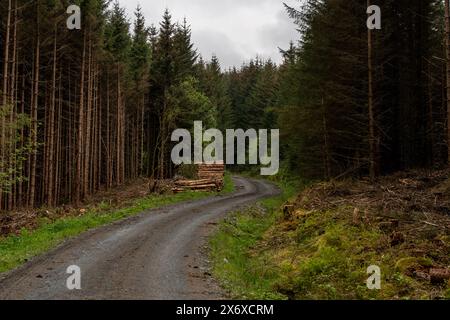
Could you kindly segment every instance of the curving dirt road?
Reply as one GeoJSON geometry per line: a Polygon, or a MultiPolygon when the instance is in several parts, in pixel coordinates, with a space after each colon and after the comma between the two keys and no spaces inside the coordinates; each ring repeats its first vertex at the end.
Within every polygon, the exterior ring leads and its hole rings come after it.
{"type": "Polygon", "coordinates": [[[223,296],[209,275],[205,253],[208,235],[217,221],[227,213],[262,198],[279,194],[277,188],[266,182],[235,177],[237,191],[231,195],[215,197],[171,206],[146,212],[134,217],[90,231],[66,242],[54,250],[29,262],[20,268],[0,277],[0,299],[174,299],[219,299],[223,296]],[[68,290],[66,286],[66,268],[74,264],[81,268],[81,290],[68,290]]]}

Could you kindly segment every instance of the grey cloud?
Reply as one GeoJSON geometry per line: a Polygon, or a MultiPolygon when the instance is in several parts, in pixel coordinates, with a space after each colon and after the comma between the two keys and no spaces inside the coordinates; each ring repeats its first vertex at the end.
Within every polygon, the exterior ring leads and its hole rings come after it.
{"type": "Polygon", "coordinates": [[[229,37],[223,33],[205,30],[201,30],[193,35],[193,40],[196,44],[199,52],[204,60],[209,60],[214,55],[218,56],[220,61],[221,66],[225,69],[236,64],[237,60],[239,65],[242,59],[242,55],[239,51],[235,49],[233,43],[229,37]]]}
{"type": "MultiPolygon", "coordinates": [[[[191,25],[195,44],[206,60],[214,53],[219,57],[223,68],[227,68],[235,65],[240,66],[242,62],[258,55],[264,58],[270,58],[276,62],[281,62],[281,56],[278,51],[278,47],[286,48],[291,40],[299,39],[294,26],[283,9],[283,0],[152,0],[148,1],[128,0],[122,0],[121,4],[127,8],[130,17],[139,2],[149,23],[158,24],[165,8],[169,8],[175,21],[180,20],[186,17],[191,25]]],[[[298,4],[297,0],[286,0],[290,4],[298,4]]]]}
{"type": "Polygon", "coordinates": [[[296,28],[297,28],[293,21],[287,18],[286,12],[284,10],[280,10],[277,15],[277,24],[268,25],[261,27],[259,31],[259,41],[263,48],[267,48],[270,50],[267,52],[274,52],[274,48],[278,53],[278,48],[285,49],[289,46],[290,41],[296,41],[300,37],[296,28]]]}

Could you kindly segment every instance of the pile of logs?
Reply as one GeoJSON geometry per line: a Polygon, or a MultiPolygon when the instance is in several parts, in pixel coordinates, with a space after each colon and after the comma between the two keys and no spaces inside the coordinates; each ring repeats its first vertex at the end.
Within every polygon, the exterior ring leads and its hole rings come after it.
{"type": "Polygon", "coordinates": [[[223,181],[225,170],[225,166],[222,162],[222,164],[204,164],[198,165],[198,178],[201,179],[221,180],[223,181]]]}
{"type": "Polygon", "coordinates": [[[220,183],[220,181],[213,180],[207,179],[202,179],[198,180],[179,180],[175,182],[176,186],[176,187],[171,190],[176,193],[187,191],[189,190],[194,191],[221,191],[223,187],[223,183],[220,183]]]}
{"type": "Polygon", "coordinates": [[[187,191],[189,190],[194,191],[222,191],[224,183],[225,165],[223,164],[202,164],[198,165],[197,172],[198,179],[194,180],[179,180],[175,182],[175,187],[171,190],[176,193],[187,191]]]}

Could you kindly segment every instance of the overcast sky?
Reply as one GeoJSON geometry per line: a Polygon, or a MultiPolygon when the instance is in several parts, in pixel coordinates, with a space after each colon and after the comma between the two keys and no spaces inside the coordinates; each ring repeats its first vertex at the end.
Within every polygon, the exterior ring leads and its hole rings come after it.
{"type": "MultiPolygon", "coordinates": [[[[238,66],[257,55],[265,59],[269,58],[278,63],[282,60],[277,47],[287,48],[291,40],[297,40],[298,36],[294,25],[287,15],[283,6],[283,0],[120,0],[121,5],[127,8],[129,17],[134,19],[134,10],[139,3],[143,9],[148,24],[159,24],[165,8],[169,8],[175,21],[181,21],[185,16],[192,28],[192,34],[194,43],[205,60],[209,60],[214,53],[219,57],[222,68],[227,68],[235,65],[238,66]]],[[[284,0],[287,4],[298,5],[295,0],[284,0]]]]}

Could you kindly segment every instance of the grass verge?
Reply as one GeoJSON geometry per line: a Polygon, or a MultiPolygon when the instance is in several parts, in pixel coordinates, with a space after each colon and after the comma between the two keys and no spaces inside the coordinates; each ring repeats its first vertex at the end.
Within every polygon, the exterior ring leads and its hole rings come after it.
{"type": "Polygon", "coordinates": [[[287,181],[276,182],[282,191],[282,195],[261,201],[258,205],[249,208],[241,212],[237,212],[221,223],[218,230],[210,240],[211,255],[211,259],[213,267],[213,274],[220,282],[224,288],[228,291],[232,298],[247,299],[282,299],[283,296],[274,292],[270,289],[273,278],[273,273],[267,273],[258,259],[252,256],[251,249],[257,245],[262,240],[265,233],[277,220],[280,214],[279,209],[283,203],[296,194],[298,186],[287,181]]]}
{"type": "MultiPolygon", "coordinates": [[[[298,191],[282,185],[285,192],[281,197],[266,200],[259,205],[237,212],[221,223],[217,232],[211,239],[211,260],[213,264],[213,274],[233,299],[253,299],[257,300],[278,299],[314,300],[323,299],[335,300],[350,299],[364,300],[431,299],[450,299],[450,281],[446,280],[441,283],[433,283],[429,277],[431,268],[448,268],[450,260],[450,237],[441,226],[428,226],[422,222],[423,217],[414,225],[412,220],[413,212],[407,212],[404,216],[397,213],[397,219],[407,219],[399,225],[413,225],[416,231],[412,234],[407,233],[402,237],[403,229],[391,230],[392,224],[384,217],[387,213],[372,211],[360,214],[355,211],[355,204],[347,201],[331,201],[332,198],[323,198],[325,205],[328,201],[337,205],[330,208],[317,207],[316,198],[307,188],[304,193],[304,201],[313,204],[309,207],[297,207],[291,218],[286,219],[281,212],[281,205],[298,191]],[[381,268],[381,290],[369,290],[366,284],[368,278],[367,269],[371,264],[381,268]]],[[[320,184],[316,189],[324,190],[320,184]]],[[[338,195],[340,189],[333,188],[338,195]]],[[[359,196],[355,199],[365,199],[359,196]]]]}
{"type": "MultiPolygon", "coordinates": [[[[43,253],[55,247],[67,239],[78,235],[88,230],[139,214],[147,210],[178,203],[195,200],[211,196],[218,193],[206,192],[186,192],[173,195],[151,195],[144,198],[133,201],[131,205],[119,209],[115,209],[105,202],[98,204],[79,217],[70,217],[58,219],[54,222],[47,219],[41,219],[39,227],[33,230],[23,229],[19,235],[13,235],[6,237],[0,239],[0,274],[13,269],[24,263],[33,257],[43,253]]],[[[230,175],[226,174],[224,189],[220,194],[231,193],[234,189],[234,185],[230,175]]]]}

